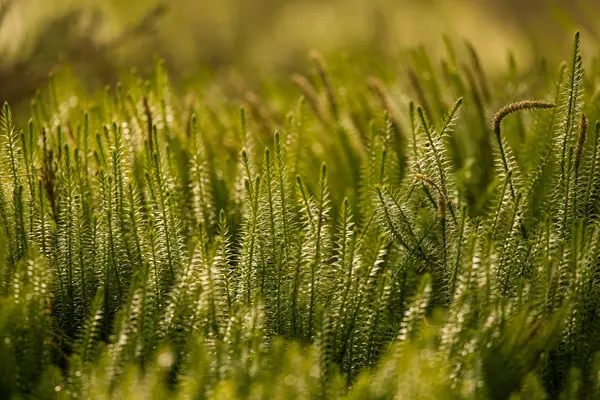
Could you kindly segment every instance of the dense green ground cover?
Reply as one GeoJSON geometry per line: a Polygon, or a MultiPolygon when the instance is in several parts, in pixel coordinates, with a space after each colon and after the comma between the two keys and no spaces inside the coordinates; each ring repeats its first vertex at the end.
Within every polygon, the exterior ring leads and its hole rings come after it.
{"type": "Polygon", "coordinates": [[[505,74],[488,79],[472,47],[463,61],[448,40],[446,58],[436,67],[422,48],[410,52],[407,84],[392,82],[393,66],[365,71],[344,59],[332,60],[330,71],[319,54],[311,54],[314,73],[266,83],[260,95],[247,94],[243,110],[211,83],[186,88],[187,97],[172,88],[160,62],[148,79],[125,73],[121,83],[95,96],[84,93],[68,74],[59,75],[32,101],[30,124],[18,127],[7,104],[3,106],[0,133],[0,392],[3,398],[433,398],[600,398],[600,390],[600,128],[600,64],[595,60],[584,74],[577,34],[572,53],[559,69],[542,62],[524,71],[512,60],[505,74]]]}

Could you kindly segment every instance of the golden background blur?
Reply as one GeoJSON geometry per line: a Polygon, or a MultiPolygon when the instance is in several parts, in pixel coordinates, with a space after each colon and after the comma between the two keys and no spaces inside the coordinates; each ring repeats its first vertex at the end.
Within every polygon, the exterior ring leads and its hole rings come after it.
{"type": "MultiPolygon", "coordinates": [[[[156,56],[164,58],[170,70],[181,76],[193,75],[206,66],[212,71],[235,68],[247,77],[259,72],[263,77],[276,72],[298,70],[310,49],[317,49],[326,55],[347,53],[393,60],[399,60],[403,49],[423,44],[436,56],[444,50],[443,34],[457,41],[467,38],[479,52],[485,68],[492,73],[497,69],[505,67],[509,48],[520,62],[527,63],[541,55],[552,61],[568,53],[573,31],[577,28],[584,34],[583,52],[594,50],[599,39],[600,6],[596,0],[283,0],[164,0],[159,9],[155,0],[2,0],[5,6],[0,14],[0,63],[5,71],[13,72],[24,65],[49,66],[57,62],[92,62],[90,77],[102,76],[103,70],[136,66],[143,68],[156,56]],[[100,43],[112,43],[101,61],[87,55],[87,51],[100,43]]],[[[35,72],[23,79],[35,81],[35,72]]],[[[14,81],[15,76],[5,75],[5,81],[14,81]]]]}

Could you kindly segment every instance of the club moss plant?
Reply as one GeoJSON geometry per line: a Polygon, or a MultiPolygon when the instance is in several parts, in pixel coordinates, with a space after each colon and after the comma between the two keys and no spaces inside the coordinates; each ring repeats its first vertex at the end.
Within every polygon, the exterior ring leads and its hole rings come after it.
{"type": "Polygon", "coordinates": [[[5,103],[0,116],[0,392],[3,398],[209,398],[490,399],[600,398],[600,212],[599,138],[600,128],[599,63],[593,62],[584,76],[577,33],[570,59],[556,71],[540,63],[522,76],[515,63],[500,77],[485,74],[474,48],[467,44],[468,59],[462,63],[448,39],[449,57],[435,67],[423,48],[412,51],[407,69],[406,99],[398,94],[398,85],[333,60],[332,69],[316,51],[309,56],[315,71],[295,74],[288,84],[247,95],[243,104],[214,94],[214,86],[190,87],[187,98],[173,88],[160,62],[149,77],[124,73],[122,82],[100,94],[83,94],[69,78],[57,76],[32,101],[29,123],[20,126],[5,103]]]}

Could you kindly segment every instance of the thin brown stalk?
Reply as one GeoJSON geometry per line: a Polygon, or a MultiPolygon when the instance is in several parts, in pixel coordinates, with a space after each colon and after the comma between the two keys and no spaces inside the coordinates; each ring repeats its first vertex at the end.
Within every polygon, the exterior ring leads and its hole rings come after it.
{"type": "Polygon", "coordinates": [[[318,95],[316,91],[312,85],[304,75],[298,74],[294,74],[292,78],[294,82],[298,87],[311,107],[313,111],[317,117],[325,127],[329,128],[331,125],[331,123],[322,111],[319,102],[318,95]]]}
{"type": "Polygon", "coordinates": [[[339,120],[339,106],[336,98],[335,89],[332,83],[328,73],[325,61],[321,54],[314,49],[309,55],[320,78],[325,88],[330,109],[334,120],[339,120]]]}

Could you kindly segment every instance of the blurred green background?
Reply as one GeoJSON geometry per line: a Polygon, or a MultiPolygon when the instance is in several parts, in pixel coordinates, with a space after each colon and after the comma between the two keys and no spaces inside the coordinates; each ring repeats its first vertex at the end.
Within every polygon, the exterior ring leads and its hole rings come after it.
{"type": "Polygon", "coordinates": [[[484,68],[491,73],[505,67],[509,48],[521,63],[530,63],[542,54],[551,61],[568,53],[573,30],[579,27],[586,38],[583,51],[595,48],[599,38],[600,6],[596,0],[221,0],[208,1],[188,0],[125,0],[0,0],[0,98],[14,102],[26,98],[44,81],[50,71],[62,64],[68,64],[89,83],[114,83],[120,71],[135,66],[143,70],[150,67],[155,56],[163,57],[171,73],[182,78],[210,74],[235,74],[251,80],[303,70],[309,49],[317,49],[327,56],[333,53],[354,56],[358,59],[392,60],[401,63],[404,49],[424,44],[435,57],[444,50],[443,34],[457,41],[467,38],[479,52],[484,68]]]}

